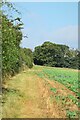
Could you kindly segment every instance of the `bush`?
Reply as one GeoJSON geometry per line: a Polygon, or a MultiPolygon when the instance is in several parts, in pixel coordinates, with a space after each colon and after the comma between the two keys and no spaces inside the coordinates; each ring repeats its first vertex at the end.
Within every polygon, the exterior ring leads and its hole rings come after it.
{"type": "Polygon", "coordinates": [[[29,49],[24,49],[20,48],[20,44],[22,39],[22,33],[19,26],[18,25],[16,26],[11,22],[9,20],[5,15],[2,15],[2,31],[1,29],[2,35],[2,77],[5,78],[7,74],[8,75],[12,75],[11,76],[15,75],[15,73],[18,73],[20,69],[23,65],[25,62],[25,66],[26,64],[30,69],[33,65],[32,51],[29,49]]]}
{"type": "Polygon", "coordinates": [[[19,66],[19,48],[20,50],[19,45],[22,38],[22,34],[21,31],[16,30],[14,25],[9,21],[5,15],[3,15],[2,18],[2,72],[4,77],[6,74],[10,74],[12,75],[16,72],[18,72],[20,64],[19,66]],[[20,37],[19,39],[17,38],[20,37]]]}
{"type": "Polygon", "coordinates": [[[29,49],[25,48],[21,48],[20,50],[21,62],[22,64],[26,65],[30,68],[34,67],[33,66],[33,58],[32,51],[29,49]]]}

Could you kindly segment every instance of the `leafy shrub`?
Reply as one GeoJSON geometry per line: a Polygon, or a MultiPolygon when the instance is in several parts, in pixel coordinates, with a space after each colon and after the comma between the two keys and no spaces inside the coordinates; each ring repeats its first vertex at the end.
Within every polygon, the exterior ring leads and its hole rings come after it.
{"type": "Polygon", "coordinates": [[[21,48],[20,50],[21,62],[22,64],[26,65],[30,68],[34,67],[33,66],[33,60],[32,51],[29,49],[25,48],[21,48]]]}
{"type": "Polygon", "coordinates": [[[11,76],[15,75],[15,73],[18,73],[20,69],[23,65],[25,62],[25,65],[29,67],[30,69],[33,65],[33,62],[32,51],[29,49],[24,48],[26,49],[24,49],[20,48],[20,44],[22,39],[22,33],[19,26],[18,25],[16,26],[11,22],[10,21],[5,15],[2,15],[2,37],[3,35],[2,40],[2,77],[5,78],[7,74],[8,75],[12,75],[11,76]]]}
{"type": "Polygon", "coordinates": [[[67,110],[67,112],[66,116],[69,118],[73,118],[77,115],[76,111],[73,111],[67,110]]]}
{"type": "Polygon", "coordinates": [[[22,38],[22,34],[21,31],[20,31],[14,28],[16,27],[9,21],[5,15],[3,15],[2,18],[2,37],[3,35],[2,40],[2,66],[3,64],[2,68],[3,76],[6,76],[4,75],[9,74],[14,75],[15,72],[18,72],[19,68],[20,64],[19,66],[19,49],[20,49],[19,45],[22,38]]]}

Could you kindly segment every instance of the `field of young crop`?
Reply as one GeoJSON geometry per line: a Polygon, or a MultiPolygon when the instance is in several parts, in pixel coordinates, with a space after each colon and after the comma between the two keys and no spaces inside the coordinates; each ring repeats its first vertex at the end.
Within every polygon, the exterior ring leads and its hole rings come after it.
{"type": "MultiPolygon", "coordinates": [[[[67,96],[62,96],[57,94],[57,90],[59,90],[54,87],[51,87],[50,85],[50,89],[54,94],[54,95],[50,97],[53,97],[55,95],[56,100],[60,101],[61,99],[62,105],[63,103],[66,108],[66,103],[68,106],[69,101],[71,100],[73,104],[77,105],[77,107],[80,107],[79,98],[80,98],[79,87],[79,74],[80,72],[76,70],[71,69],[57,68],[52,67],[54,68],[49,67],[51,68],[47,67],[43,67],[45,68],[40,72],[37,73],[38,76],[44,79],[47,79],[51,81],[52,82],[56,81],[61,84],[63,85],[68,89],[74,93],[72,94],[69,93],[67,96]]],[[[66,112],[67,112],[67,116],[72,117],[74,117],[76,115],[77,111],[69,110],[69,109],[67,106],[66,112]]],[[[61,89],[63,89],[62,87],[61,89]]]]}
{"type": "Polygon", "coordinates": [[[77,93],[75,94],[79,96],[79,82],[78,78],[79,80],[78,76],[79,78],[79,73],[77,71],[69,69],[54,68],[50,69],[52,68],[48,69],[50,68],[45,68],[42,70],[43,71],[37,74],[42,77],[46,77],[50,79],[50,80],[54,80],[59,82],[63,84],[68,88],[74,92],[77,93]]]}

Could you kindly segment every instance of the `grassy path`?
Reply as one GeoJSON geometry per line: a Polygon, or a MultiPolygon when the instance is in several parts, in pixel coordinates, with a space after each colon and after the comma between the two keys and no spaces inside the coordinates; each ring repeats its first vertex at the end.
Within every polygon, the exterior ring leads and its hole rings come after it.
{"type": "Polygon", "coordinates": [[[12,78],[12,80],[10,80],[7,84],[8,87],[10,91],[6,94],[6,102],[3,108],[3,117],[14,117],[12,118],[16,117],[19,118],[17,117],[24,118],[43,117],[47,117],[47,115],[46,102],[47,101],[43,100],[42,95],[43,94],[42,89],[42,85],[40,84],[39,77],[34,74],[33,70],[28,70],[30,71],[24,71],[23,73],[19,74],[12,78]]]}
{"type": "MultiPolygon", "coordinates": [[[[66,115],[66,113],[64,105],[64,103],[62,107],[61,101],[59,101],[55,100],[54,96],[59,94],[63,96],[63,95],[67,96],[65,95],[69,94],[69,93],[74,95],[74,93],[66,88],[66,87],[59,83],[54,81],[52,82],[51,82],[47,79],[40,78],[36,73],[41,72],[41,70],[44,68],[42,67],[35,67],[30,70],[28,70],[24,71],[19,74],[15,76],[10,80],[6,83],[7,89],[8,87],[7,91],[4,91],[3,100],[4,101],[3,106],[3,118],[37,118],[64,118],[66,115]],[[59,90],[58,91],[57,93],[54,93],[50,91],[50,87],[54,87],[59,90]],[[59,88],[63,88],[63,90],[61,89],[59,88]]],[[[73,105],[72,108],[74,110],[78,109],[77,108],[76,105],[73,105]]]]}

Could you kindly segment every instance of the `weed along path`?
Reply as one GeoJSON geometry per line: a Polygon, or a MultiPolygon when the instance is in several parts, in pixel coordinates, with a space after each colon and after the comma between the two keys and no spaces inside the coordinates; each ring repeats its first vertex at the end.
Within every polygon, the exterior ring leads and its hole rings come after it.
{"type": "MultiPolygon", "coordinates": [[[[76,102],[77,104],[77,97],[75,93],[69,89],[64,85],[54,80],[52,82],[49,78],[48,79],[44,73],[44,75],[40,73],[43,73],[44,69],[46,69],[45,67],[35,66],[32,69],[23,71],[6,82],[7,89],[2,92],[4,92],[3,97],[3,118],[57,118],[74,117],[79,117],[77,116],[78,108],[76,102]],[[72,99],[71,97],[72,95],[72,99]]],[[[49,67],[48,69],[50,69],[49,67]]]]}

